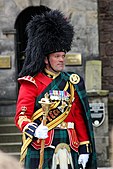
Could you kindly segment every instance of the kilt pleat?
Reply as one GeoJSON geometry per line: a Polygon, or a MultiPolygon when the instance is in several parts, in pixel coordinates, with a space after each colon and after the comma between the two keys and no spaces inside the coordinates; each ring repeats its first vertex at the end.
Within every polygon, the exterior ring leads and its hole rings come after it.
{"type": "MultiPolygon", "coordinates": [[[[40,156],[40,150],[37,150],[30,145],[28,148],[27,153],[25,160],[25,169],[38,169],[39,162],[40,156]]],[[[56,147],[59,143],[67,143],[69,146],[69,139],[68,135],[67,130],[63,129],[55,129],[53,142],[52,145],[56,147]]],[[[52,158],[54,153],[54,150],[56,149],[48,147],[44,149],[44,158],[43,169],[51,169],[52,162],[52,158]]],[[[72,160],[73,158],[74,169],[78,169],[77,159],[78,157],[78,153],[77,153],[73,150],[71,148],[72,160]]]]}

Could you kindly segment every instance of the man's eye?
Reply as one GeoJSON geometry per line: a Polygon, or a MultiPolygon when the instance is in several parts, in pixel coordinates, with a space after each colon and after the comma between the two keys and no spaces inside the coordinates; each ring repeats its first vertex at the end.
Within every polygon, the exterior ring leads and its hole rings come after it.
{"type": "Polygon", "coordinates": [[[60,56],[57,55],[54,57],[58,58],[60,56]]]}
{"type": "Polygon", "coordinates": [[[55,58],[61,58],[59,57],[64,58],[65,58],[65,55],[59,56],[60,55],[55,55],[55,58]]]}

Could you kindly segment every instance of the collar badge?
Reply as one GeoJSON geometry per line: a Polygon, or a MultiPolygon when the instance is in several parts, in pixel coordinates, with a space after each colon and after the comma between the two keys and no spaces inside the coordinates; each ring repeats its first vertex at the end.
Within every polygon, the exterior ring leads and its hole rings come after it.
{"type": "Polygon", "coordinates": [[[80,77],[76,74],[72,74],[70,77],[70,82],[73,84],[78,84],[80,81],[80,77]]]}

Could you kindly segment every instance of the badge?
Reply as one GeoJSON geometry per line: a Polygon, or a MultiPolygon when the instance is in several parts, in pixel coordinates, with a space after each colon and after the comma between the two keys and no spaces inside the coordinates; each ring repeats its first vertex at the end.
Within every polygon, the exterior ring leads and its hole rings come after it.
{"type": "Polygon", "coordinates": [[[92,120],[92,124],[96,127],[98,127],[104,122],[105,118],[105,107],[104,103],[89,103],[91,115],[92,120]]]}
{"type": "Polygon", "coordinates": [[[20,114],[23,115],[24,115],[27,109],[27,107],[23,106],[22,105],[20,114]]]}
{"type": "Polygon", "coordinates": [[[80,77],[76,74],[72,74],[70,77],[70,82],[73,84],[78,84],[80,80],[80,77]]]}

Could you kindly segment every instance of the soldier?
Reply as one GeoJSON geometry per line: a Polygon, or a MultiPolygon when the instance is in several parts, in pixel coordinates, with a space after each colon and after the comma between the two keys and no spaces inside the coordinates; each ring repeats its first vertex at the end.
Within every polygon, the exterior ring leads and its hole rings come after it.
{"type": "Polygon", "coordinates": [[[65,61],[65,57],[66,53],[70,50],[74,34],[74,30],[69,20],[65,17],[63,13],[58,10],[51,10],[46,12],[41,15],[35,15],[32,19],[28,24],[26,29],[28,34],[28,41],[26,49],[26,58],[24,63],[23,68],[20,73],[18,81],[21,84],[18,97],[16,113],[15,118],[15,122],[18,128],[22,131],[23,135],[23,145],[21,151],[21,160],[25,159],[25,169],[34,169],[38,168],[49,169],[55,169],[59,166],[61,168],[65,169],[69,167],[73,169],[78,169],[80,164],[84,168],[96,169],[96,157],[94,141],[93,129],[91,121],[90,112],[86,95],[84,83],[82,77],[75,73],[70,73],[64,72],[65,61]],[[39,102],[43,97],[44,99],[45,94],[48,94],[48,98],[46,98],[46,101],[51,103],[48,114],[46,118],[46,126],[44,126],[42,122],[43,118],[43,113],[41,105],[39,102]],[[41,156],[41,143],[45,138],[45,145],[43,161],[39,163],[41,156]]]}

